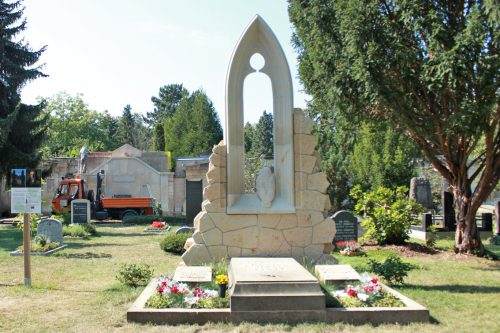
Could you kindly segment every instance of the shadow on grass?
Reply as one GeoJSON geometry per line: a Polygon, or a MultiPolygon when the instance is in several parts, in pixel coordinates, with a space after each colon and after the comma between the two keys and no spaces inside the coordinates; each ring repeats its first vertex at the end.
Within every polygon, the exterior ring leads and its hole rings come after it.
{"type": "Polygon", "coordinates": [[[23,239],[22,232],[16,228],[11,227],[13,228],[4,228],[0,229],[0,250],[11,251],[15,250],[17,247],[23,243],[23,239]]]}
{"type": "Polygon", "coordinates": [[[147,236],[156,235],[158,234],[146,233],[147,232],[141,233],[123,233],[111,232],[107,232],[99,231],[99,235],[102,236],[122,237],[138,237],[147,236]]]}
{"type": "Polygon", "coordinates": [[[102,253],[97,253],[87,252],[85,253],[64,253],[54,254],[53,257],[58,257],[68,259],[93,259],[112,258],[112,254],[102,253]]]}
{"type": "Polygon", "coordinates": [[[458,293],[500,293],[500,287],[490,286],[466,285],[446,285],[424,286],[420,285],[404,284],[406,285],[398,286],[398,290],[411,289],[415,289],[427,291],[442,291],[458,293]]]}
{"type": "Polygon", "coordinates": [[[80,249],[98,247],[126,247],[130,246],[129,244],[109,243],[65,243],[69,246],[65,249],[80,249]]]}

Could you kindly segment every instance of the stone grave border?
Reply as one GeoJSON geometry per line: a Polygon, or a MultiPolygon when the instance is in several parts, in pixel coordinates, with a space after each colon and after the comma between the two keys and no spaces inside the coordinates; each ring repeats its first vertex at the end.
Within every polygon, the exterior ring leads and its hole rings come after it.
{"type": "Polygon", "coordinates": [[[210,322],[227,322],[236,323],[247,322],[270,323],[287,323],[294,324],[306,322],[321,322],[332,323],[341,322],[353,324],[362,324],[369,323],[373,324],[390,323],[406,324],[416,322],[429,322],[429,310],[416,302],[383,284],[384,290],[392,294],[404,303],[406,307],[339,308],[325,308],[325,310],[305,311],[233,311],[229,308],[219,309],[190,309],[178,308],[156,309],[146,308],[145,304],[149,298],[156,290],[157,280],[153,278],[127,312],[127,321],[132,322],[176,325],[181,324],[204,324],[210,322]]]}
{"type": "MultiPolygon", "coordinates": [[[[31,255],[46,256],[61,250],[67,247],[67,244],[63,244],[58,247],[54,249],[44,252],[31,252],[31,255]]],[[[10,256],[23,256],[23,251],[15,250],[17,251],[14,251],[10,252],[10,256]]]]}

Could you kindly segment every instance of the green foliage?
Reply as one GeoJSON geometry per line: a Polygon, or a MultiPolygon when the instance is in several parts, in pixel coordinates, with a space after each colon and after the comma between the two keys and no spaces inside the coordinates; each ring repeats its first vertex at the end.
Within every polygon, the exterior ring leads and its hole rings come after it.
{"type": "Polygon", "coordinates": [[[133,113],[131,106],[127,104],[124,108],[121,116],[118,122],[117,131],[117,139],[119,146],[125,144],[129,144],[138,149],[142,150],[146,150],[150,148],[151,134],[144,124],[143,119],[139,114],[133,113]]]}
{"type": "Polygon", "coordinates": [[[220,297],[216,297],[204,299],[199,300],[197,304],[199,308],[210,309],[225,308],[229,308],[230,306],[229,293],[226,293],[226,297],[222,298],[220,297]]]}
{"type": "Polygon", "coordinates": [[[173,116],[177,110],[182,99],[183,99],[189,96],[188,90],[184,88],[182,84],[171,84],[163,86],[159,90],[159,97],[154,96],[150,98],[154,105],[154,112],[147,112],[146,122],[151,125],[161,122],[173,116]]]}
{"type": "Polygon", "coordinates": [[[68,226],[71,222],[71,215],[69,211],[66,207],[62,207],[59,215],[52,215],[51,217],[60,221],[65,225],[68,226]]]}
{"type": "Polygon", "coordinates": [[[176,300],[173,298],[169,297],[165,297],[159,294],[155,293],[148,299],[145,305],[146,307],[151,308],[157,309],[168,308],[174,307],[176,300]]]}
{"type": "Polygon", "coordinates": [[[50,239],[45,235],[43,234],[39,234],[41,235],[37,235],[33,240],[34,243],[39,246],[45,246],[50,243],[51,243],[50,239]]]}
{"type": "Polygon", "coordinates": [[[64,225],[63,228],[63,236],[65,236],[83,238],[90,236],[90,233],[86,231],[84,226],[79,224],[75,224],[73,225],[64,225]]]}
{"type": "Polygon", "coordinates": [[[258,122],[255,126],[255,129],[252,138],[251,151],[254,156],[269,155],[273,155],[274,150],[273,129],[273,117],[272,113],[268,113],[264,111],[258,122]]]}
{"type": "MultiPolygon", "coordinates": [[[[32,235],[36,232],[38,223],[42,216],[42,214],[31,214],[29,215],[30,229],[30,234],[32,235]]],[[[16,221],[18,229],[22,232],[24,232],[24,219],[23,214],[18,214],[14,219],[14,221],[16,221]]]]}
{"type": "Polygon", "coordinates": [[[185,252],[184,246],[187,239],[191,237],[192,237],[192,233],[182,233],[180,234],[171,234],[166,236],[161,240],[160,244],[160,248],[166,252],[177,254],[181,254],[185,252]]]}
{"type": "Polygon", "coordinates": [[[86,232],[90,235],[95,236],[93,235],[97,235],[97,231],[96,226],[90,223],[86,223],[88,224],[83,224],[83,227],[85,231],[86,232]]]}
{"type": "Polygon", "coordinates": [[[153,128],[153,145],[152,147],[153,151],[165,151],[165,142],[164,133],[163,122],[159,121],[161,122],[156,123],[153,128]]]}
{"type": "Polygon", "coordinates": [[[361,224],[366,232],[361,241],[371,240],[375,240],[380,244],[402,244],[409,238],[408,233],[413,219],[412,215],[419,214],[424,211],[424,208],[414,200],[407,197],[407,188],[403,187],[399,187],[395,190],[381,187],[369,192],[363,193],[358,185],[351,192],[351,196],[357,201],[354,209],[356,213],[365,216],[361,224]]]}
{"type": "Polygon", "coordinates": [[[167,223],[170,225],[186,225],[186,216],[182,215],[169,215],[165,216],[155,215],[142,215],[140,216],[128,216],[124,218],[123,223],[130,224],[150,224],[154,221],[162,221],[167,223]]]}
{"type": "Polygon", "coordinates": [[[413,265],[403,262],[396,254],[392,254],[382,263],[372,259],[370,259],[368,263],[371,271],[378,275],[383,277],[389,284],[403,284],[404,280],[407,276],[409,271],[413,269],[413,265]]]}
{"type": "Polygon", "coordinates": [[[462,252],[471,252],[473,246],[482,252],[483,246],[477,234],[474,216],[479,206],[489,195],[500,179],[500,153],[500,124],[498,120],[498,88],[500,60],[498,53],[500,38],[498,20],[500,8],[495,1],[402,1],[365,1],[289,0],[289,15],[295,30],[293,41],[299,56],[299,73],[307,93],[313,97],[319,121],[330,124],[335,130],[346,120],[351,123],[388,121],[407,135],[421,151],[423,155],[453,187],[457,219],[457,248],[462,252]],[[468,158],[473,155],[478,157],[472,164],[468,158]],[[476,182],[475,190],[470,186],[476,182]]]}
{"type": "Polygon", "coordinates": [[[229,265],[226,258],[224,258],[219,260],[214,263],[211,263],[212,273],[212,279],[216,279],[214,278],[218,275],[228,275],[228,265],[229,265]]]}
{"type": "Polygon", "coordinates": [[[26,29],[26,21],[23,17],[24,8],[21,1],[1,1],[0,6],[0,126],[0,175],[9,175],[11,168],[26,167],[36,167],[41,157],[39,148],[43,140],[47,126],[47,117],[42,111],[44,104],[40,103],[36,105],[29,105],[21,103],[21,89],[30,81],[47,75],[41,72],[42,65],[36,65],[40,57],[45,50],[45,46],[38,50],[33,50],[20,34],[26,29]]]}
{"type": "Polygon", "coordinates": [[[415,176],[415,166],[418,153],[413,144],[400,133],[396,131],[387,123],[375,125],[365,124],[360,128],[357,141],[350,156],[351,164],[350,170],[352,174],[351,178],[354,185],[360,185],[363,190],[374,189],[379,186],[394,188],[398,186],[404,186],[408,184],[410,179],[415,176]]]}
{"type": "Polygon", "coordinates": [[[198,155],[202,152],[210,149],[222,139],[222,128],[218,116],[212,103],[203,91],[199,90],[194,92],[188,97],[184,97],[180,102],[176,112],[173,116],[165,120],[164,125],[165,149],[172,152],[174,157],[183,156],[191,156],[198,155]]]}
{"type": "Polygon", "coordinates": [[[68,156],[73,157],[78,156],[82,146],[86,146],[91,151],[107,151],[116,149],[119,144],[116,139],[118,120],[110,115],[107,111],[101,113],[90,109],[83,99],[81,94],[71,96],[65,92],[61,92],[45,100],[46,106],[43,111],[49,116],[49,128],[47,132],[47,139],[43,146],[43,152],[45,157],[59,156],[68,156]]]}
{"type": "MultiPolygon", "coordinates": [[[[62,245],[58,242],[51,242],[43,244],[38,243],[36,242],[32,242],[31,245],[31,249],[30,247],[31,252],[41,252],[41,253],[49,251],[61,246],[62,245]]],[[[23,252],[24,248],[22,244],[21,246],[17,247],[17,250],[23,252]]]]}
{"type": "Polygon", "coordinates": [[[126,285],[134,287],[145,285],[147,285],[152,277],[154,272],[152,268],[148,265],[144,264],[121,264],[118,273],[116,277],[120,282],[126,285]]]}

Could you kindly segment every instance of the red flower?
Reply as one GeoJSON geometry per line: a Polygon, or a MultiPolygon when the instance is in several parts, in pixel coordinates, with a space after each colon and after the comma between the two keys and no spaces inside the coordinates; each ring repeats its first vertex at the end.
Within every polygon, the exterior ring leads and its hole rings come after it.
{"type": "Polygon", "coordinates": [[[348,289],[347,292],[348,295],[352,297],[356,297],[357,295],[357,291],[353,289],[348,289]]]}
{"type": "Polygon", "coordinates": [[[164,286],[162,286],[157,289],[157,290],[159,294],[162,294],[164,291],[164,286]]]}
{"type": "Polygon", "coordinates": [[[378,283],[378,279],[377,278],[373,278],[371,281],[371,283],[376,284],[378,283]]]}
{"type": "Polygon", "coordinates": [[[165,224],[164,222],[160,221],[153,221],[152,224],[152,228],[160,229],[164,228],[165,224]]]}
{"type": "Polygon", "coordinates": [[[167,284],[166,280],[165,282],[164,280],[161,285],[163,286],[161,287],[165,287],[167,284]]]}
{"type": "Polygon", "coordinates": [[[170,293],[178,294],[177,293],[179,292],[179,288],[177,286],[168,287],[170,288],[170,293]]]}

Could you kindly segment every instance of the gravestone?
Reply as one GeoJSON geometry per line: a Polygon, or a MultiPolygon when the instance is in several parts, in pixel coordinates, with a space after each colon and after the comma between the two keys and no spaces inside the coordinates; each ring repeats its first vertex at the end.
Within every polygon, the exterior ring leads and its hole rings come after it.
{"type": "Polygon", "coordinates": [[[424,177],[412,177],[410,184],[410,188],[409,197],[415,200],[426,208],[429,209],[433,209],[432,194],[430,181],[424,177]]]}
{"type": "Polygon", "coordinates": [[[320,280],[326,283],[331,284],[339,284],[347,282],[358,281],[362,278],[359,273],[354,270],[351,265],[315,265],[315,272],[319,277],[320,280]]]}
{"type": "Polygon", "coordinates": [[[453,195],[451,192],[447,191],[443,191],[442,197],[443,213],[443,220],[445,228],[446,228],[450,231],[452,231],[456,230],[456,224],[455,211],[453,205],[453,195]]]}
{"type": "Polygon", "coordinates": [[[211,282],[212,271],[211,267],[205,266],[178,266],[175,271],[173,279],[179,282],[192,283],[196,283],[211,282]]]}
{"type": "Polygon", "coordinates": [[[72,201],[71,202],[71,223],[74,224],[86,224],[90,222],[90,201],[85,199],[76,199],[72,201]]]}
{"type": "Polygon", "coordinates": [[[308,311],[321,310],[325,308],[325,299],[317,279],[295,260],[291,258],[240,258],[231,258],[229,271],[231,311],[291,311],[295,310],[308,311]]]}
{"type": "Polygon", "coordinates": [[[38,224],[37,229],[37,236],[41,235],[45,235],[51,242],[57,242],[62,243],[63,241],[62,223],[56,219],[49,218],[41,220],[38,224]]]}
{"type": "Polygon", "coordinates": [[[335,213],[331,218],[335,221],[336,228],[336,232],[334,242],[351,241],[357,241],[358,231],[358,223],[357,219],[351,212],[343,210],[335,213]]]}
{"type": "Polygon", "coordinates": [[[194,232],[194,228],[186,226],[183,226],[178,229],[177,228],[176,234],[181,234],[192,233],[194,232]]]}

